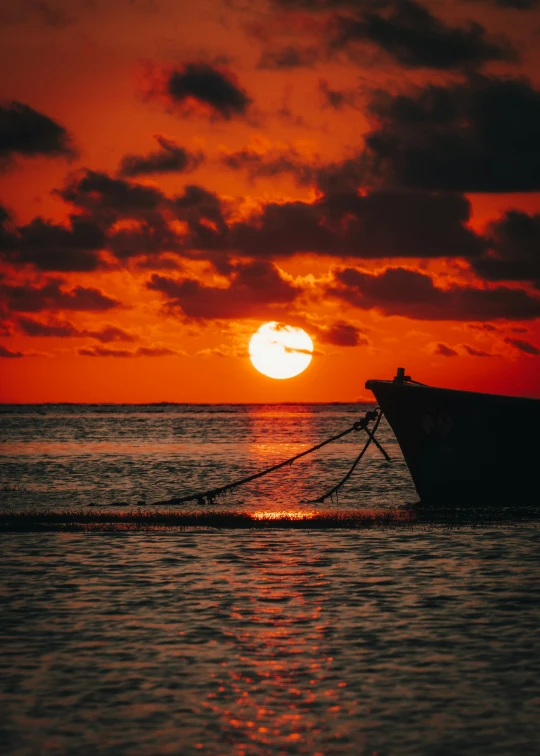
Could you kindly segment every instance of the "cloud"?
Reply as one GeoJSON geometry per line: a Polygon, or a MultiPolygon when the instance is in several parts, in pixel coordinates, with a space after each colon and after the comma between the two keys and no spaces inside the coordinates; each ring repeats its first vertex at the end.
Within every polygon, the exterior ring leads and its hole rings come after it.
{"type": "Polygon", "coordinates": [[[535,356],[540,355],[540,349],[534,345],[529,342],[524,340],[507,337],[504,339],[505,343],[509,344],[519,351],[526,354],[535,356]]]}
{"type": "Polygon", "coordinates": [[[340,110],[347,106],[359,109],[358,100],[359,90],[332,89],[326,79],[320,79],[318,85],[318,89],[323,101],[323,108],[331,108],[335,110],[340,110]]]}
{"type": "Polygon", "coordinates": [[[223,154],[220,161],[223,165],[232,170],[245,170],[251,179],[262,178],[269,178],[288,173],[293,175],[299,185],[306,185],[314,181],[316,174],[316,167],[308,163],[306,157],[293,148],[285,148],[273,147],[265,151],[248,147],[243,149],[223,154]]]}
{"type": "Polygon", "coordinates": [[[339,320],[324,328],[311,326],[311,330],[315,332],[319,341],[322,343],[331,344],[337,346],[349,347],[364,346],[369,344],[369,340],[363,334],[362,329],[352,324],[339,320]]]}
{"type": "Polygon", "coordinates": [[[461,348],[470,356],[485,358],[489,358],[495,356],[490,353],[467,344],[460,344],[461,348]]]}
{"type": "Polygon", "coordinates": [[[380,191],[361,195],[351,190],[338,190],[327,193],[314,203],[295,202],[266,204],[260,213],[247,220],[237,223],[231,230],[228,243],[246,255],[256,257],[283,257],[305,252],[370,259],[398,257],[466,257],[481,254],[484,242],[465,224],[469,221],[470,205],[466,198],[458,195],[438,195],[423,193],[380,191]]]}
{"type": "Polygon", "coordinates": [[[75,23],[77,19],[67,11],[64,7],[41,0],[26,0],[25,4],[32,13],[46,26],[54,28],[64,28],[75,23]]]}
{"type": "MultiPolygon", "coordinates": [[[[185,222],[188,227],[189,233],[183,244],[185,249],[205,250],[210,253],[214,250],[223,250],[227,248],[229,228],[225,218],[223,205],[220,199],[216,194],[196,185],[185,185],[183,194],[173,198],[171,205],[171,210],[178,220],[185,222]]],[[[229,273],[230,269],[227,262],[211,255],[207,255],[223,274],[229,273]]]]}
{"type": "Polygon", "coordinates": [[[32,220],[28,225],[17,228],[17,236],[12,235],[9,243],[3,253],[0,232],[0,258],[17,265],[31,264],[40,271],[87,272],[96,270],[101,264],[99,251],[105,247],[105,236],[101,228],[91,220],[72,215],[69,226],[58,225],[38,217],[32,220]]]}
{"type": "Polygon", "coordinates": [[[21,351],[14,352],[10,350],[6,347],[0,344],[0,358],[21,358],[25,356],[21,351]]]}
{"type": "Polygon", "coordinates": [[[526,79],[486,77],[476,74],[465,81],[446,86],[428,85],[410,94],[379,93],[370,104],[371,115],[377,119],[380,126],[365,135],[365,151],[359,160],[366,180],[387,185],[434,191],[483,192],[512,192],[540,190],[540,93],[526,79]]]}
{"type": "Polygon", "coordinates": [[[0,283],[0,295],[12,312],[38,312],[48,310],[54,311],[61,310],[84,311],[92,311],[99,312],[108,310],[119,306],[120,302],[106,295],[98,289],[90,287],[77,286],[65,292],[61,287],[66,283],[59,279],[48,279],[45,283],[36,285],[31,284],[15,285],[0,283]]]}
{"type": "Polygon", "coordinates": [[[249,351],[244,347],[239,347],[222,344],[220,346],[212,348],[208,348],[198,351],[195,356],[201,358],[217,357],[224,358],[245,358],[249,357],[249,351]]]}
{"type": "Polygon", "coordinates": [[[517,10],[530,10],[537,7],[540,3],[540,0],[492,0],[493,4],[500,7],[505,8],[509,8],[517,10]]]}
{"type": "Polygon", "coordinates": [[[115,341],[120,341],[131,342],[135,341],[135,336],[116,326],[108,324],[104,326],[99,330],[83,329],[77,328],[73,323],[66,321],[50,320],[46,323],[29,318],[19,318],[17,322],[20,329],[25,335],[33,337],[53,337],[58,338],[81,337],[91,337],[103,343],[107,343],[115,341]]]}
{"type": "MultiPolygon", "coordinates": [[[[119,261],[126,261],[134,257],[147,256],[147,264],[152,267],[151,260],[165,252],[176,252],[182,247],[182,240],[171,229],[169,225],[161,215],[157,214],[153,219],[145,220],[135,228],[122,228],[113,233],[108,234],[107,247],[119,261]]],[[[162,263],[158,262],[157,267],[162,267],[162,263]]]]}
{"type": "Polygon", "coordinates": [[[458,352],[447,344],[440,342],[429,345],[429,350],[433,355],[437,356],[450,357],[454,357],[458,356],[458,352]]]}
{"type": "Polygon", "coordinates": [[[70,322],[65,322],[55,321],[47,323],[43,323],[29,318],[19,318],[17,322],[20,329],[25,335],[33,337],[53,337],[57,338],[74,337],[81,335],[79,330],[70,322]]]}
{"type": "MultiPolygon", "coordinates": [[[[333,11],[373,12],[397,5],[393,0],[271,0],[271,4],[280,11],[298,12],[302,13],[309,12],[321,14],[327,14],[333,11]]],[[[529,10],[539,6],[540,0],[485,0],[498,7],[520,10],[529,10]]],[[[474,3],[479,0],[469,0],[474,3]]]]}
{"type": "Polygon", "coordinates": [[[258,69],[285,70],[303,67],[312,67],[318,60],[320,56],[320,51],[315,46],[302,47],[298,47],[291,45],[283,47],[263,50],[257,66],[258,69]]]}
{"type": "Polygon", "coordinates": [[[375,274],[351,268],[345,268],[335,272],[335,282],[327,286],[326,294],[362,309],[376,309],[386,315],[397,315],[413,319],[438,321],[447,320],[463,320],[478,321],[503,319],[507,320],[532,319],[540,317],[540,298],[534,297],[522,290],[500,286],[493,288],[482,288],[453,284],[447,288],[438,287],[429,275],[413,270],[398,267],[390,268],[375,274]]]}
{"type": "Polygon", "coordinates": [[[276,306],[290,305],[301,291],[284,279],[274,265],[265,261],[237,265],[227,288],[203,285],[198,281],[191,279],[176,279],[154,274],[146,285],[148,289],[159,293],[166,298],[168,307],[173,309],[178,308],[189,318],[200,319],[229,319],[249,317],[258,317],[268,313],[276,306]]]}
{"type": "Polygon", "coordinates": [[[18,243],[18,238],[14,224],[11,215],[6,208],[0,205],[0,260],[7,257],[9,253],[17,247],[18,243]]]}
{"type": "Polygon", "coordinates": [[[99,330],[91,330],[87,329],[82,332],[82,335],[86,335],[95,339],[103,343],[108,343],[114,341],[132,342],[136,340],[132,334],[114,325],[105,325],[99,330]]]}
{"type": "Polygon", "coordinates": [[[105,173],[88,170],[72,173],[64,187],[56,193],[65,201],[74,206],[81,215],[101,228],[106,237],[105,247],[120,261],[142,256],[159,257],[163,252],[181,253],[192,257],[191,250],[224,248],[223,238],[227,228],[222,209],[222,203],[217,195],[196,185],[186,185],[182,195],[168,197],[157,188],[119,178],[114,178],[105,173]],[[174,220],[185,221],[188,230],[180,231],[174,227],[174,220]]]}
{"type": "Polygon", "coordinates": [[[13,101],[0,104],[0,161],[7,161],[14,156],[19,155],[32,157],[38,155],[72,157],[76,154],[68,133],[65,128],[47,116],[18,101],[13,101]]]}
{"type": "Polygon", "coordinates": [[[530,281],[536,283],[537,288],[540,288],[540,214],[532,215],[516,210],[510,210],[502,217],[490,225],[487,234],[492,253],[472,261],[472,265],[476,273],[483,278],[493,281],[530,281]]]}
{"type": "Polygon", "coordinates": [[[203,154],[190,152],[172,140],[158,134],[154,137],[162,149],[143,155],[128,154],[122,159],[118,171],[121,177],[134,177],[148,175],[172,173],[186,173],[195,170],[204,159],[203,154]]]}
{"type": "Polygon", "coordinates": [[[77,18],[67,11],[64,7],[41,0],[18,0],[17,4],[8,0],[7,7],[0,7],[0,22],[7,24],[28,23],[35,22],[51,28],[62,29],[77,22],[77,18]]]}
{"type": "Polygon", "coordinates": [[[118,217],[140,218],[158,210],[165,201],[165,197],[160,190],[154,187],[129,182],[120,178],[114,178],[103,172],[84,169],[70,175],[64,188],[56,192],[63,200],[79,208],[94,213],[94,218],[99,217],[112,221],[118,217]]]}
{"type": "MultiPolygon", "coordinates": [[[[441,194],[382,189],[359,193],[359,162],[353,159],[321,167],[292,148],[273,147],[265,152],[248,147],[222,156],[220,160],[233,170],[245,170],[251,177],[272,176],[287,172],[294,176],[299,184],[316,183],[319,197],[313,202],[270,202],[239,221],[234,206],[201,186],[188,184],[181,195],[168,197],[158,189],[87,170],[72,175],[59,195],[76,208],[80,216],[71,216],[72,230],[79,229],[79,246],[83,247],[84,233],[94,228],[96,240],[105,233],[105,247],[120,261],[135,257],[158,257],[166,252],[197,260],[206,252],[206,258],[221,274],[228,275],[232,272],[231,256],[276,259],[306,253],[365,259],[396,258],[481,257],[487,242],[469,227],[470,203],[464,196],[454,192],[441,194]]],[[[70,253],[66,246],[74,241],[73,234],[65,239],[66,251],[57,248],[55,266],[67,265],[67,259],[89,267],[100,263],[99,253],[70,253]]],[[[47,233],[60,235],[61,227],[47,228],[47,233]]],[[[52,265],[49,251],[40,266],[52,265]]],[[[37,252],[32,252],[34,262],[37,252]]]]}
{"type": "MultiPolygon", "coordinates": [[[[104,230],[106,234],[106,248],[120,261],[142,256],[159,257],[165,252],[200,257],[199,250],[224,250],[227,227],[223,212],[222,202],[218,196],[197,185],[186,185],[182,195],[168,197],[157,188],[110,176],[106,173],[86,170],[71,175],[65,187],[56,193],[104,230]],[[174,227],[174,220],[183,221],[187,227],[184,231],[174,227]]],[[[209,261],[213,255],[207,254],[209,261]]]]}
{"type": "Polygon", "coordinates": [[[376,10],[388,6],[392,0],[271,0],[273,6],[279,10],[322,13],[335,10],[351,10],[355,11],[368,10],[376,10]]]}
{"type": "Polygon", "coordinates": [[[97,357],[116,357],[125,358],[148,357],[180,356],[184,356],[184,353],[173,350],[166,347],[140,347],[135,350],[112,349],[107,347],[95,346],[90,347],[80,348],[77,351],[80,356],[97,357]]]}
{"type": "Polygon", "coordinates": [[[448,70],[481,65],[492,60],[515,60],[517,56],[508,43],[488,39],[484,29],[479,23],[471,23],[465,27],[450,26],[431,14],[428,9],[412,0],[394,0],[388,9],[366,12],[358,16],[338,16],[337,21],[337,32],[332,44],[334,48],[346,47],[352,42],[368,42],[376,45],[394,58],[401,65],[413,68],[419,67],[448,70]]]}
{"type": "Polygon", "coordinates": [[[210,115],[228,120],[235,116],[245,117],[252,100],[243,89],[233,80],[232,76],[207,63],[189,63],[179,70],[174,70],[169,73],[166,85],[166,93],[172,102],[186,107],[189,113],[191,103],[195,102],[204,106],[208,109],[210,115]]]}
{"type": "Polygon", "coordinates": [[[468,325],[467,328],[474,330],[487,332],[491,333],[500,331],[500,329],[492,324],[488,323],[474,323],[468,325]]]}
{"type": "Polygon", "coordinates": [[[106,173],[84,169],[70,175],[65,186],[55,193],[99,227],[106,236],[106,248],[111,251],[119,261],[142,255],[159,255],[163,252],[177,250],[179,246],[178,236],[171,229],[165,215],[172,202],[157,188],[112,177],[106,173]],[[121,221],[126,223],[116,225],[121,221]]]}

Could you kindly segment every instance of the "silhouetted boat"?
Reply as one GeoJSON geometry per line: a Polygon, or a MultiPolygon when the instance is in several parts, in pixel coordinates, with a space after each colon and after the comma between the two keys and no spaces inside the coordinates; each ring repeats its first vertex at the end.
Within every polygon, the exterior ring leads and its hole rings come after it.
{"type": "Polygon", "coordinates": [[[395,380],[368,380],[365,387],[372,391],[400,446],[422,504],[430,506],[451,506],[502,505],[524,507],[539,504],[540,426],[540,400],[437,388],[417,383],[406,376],[403,368],[399,368],[395,380]]]}

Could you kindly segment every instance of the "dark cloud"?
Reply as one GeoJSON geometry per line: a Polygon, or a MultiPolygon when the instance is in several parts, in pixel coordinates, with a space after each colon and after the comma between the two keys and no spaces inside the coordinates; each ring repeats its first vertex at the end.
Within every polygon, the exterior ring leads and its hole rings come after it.
{"type": "Polygon", "coordinates": [[[181,246],[181,241],[161,215],[157,215],[154,219],[142,223],[136,228],[120,229],[108,235],[108,248],[119,261],[125,261],[135,257],[146,256],[148,261],[166,251],[171,252],[177,251],[181,246]]]}
{"type": "Polygon", "coordinates": [[[64,6],[42,0],[19,0],[15,3],[8,0],[6,8],[3,2],[0,7],[0,22],[7,24],[26,23],[37,23],[52,28],[61,29],[76,23],[77,18],[70,13],[64,6]]]}
{"type": "Polygon", "coordinates": [[[464,197],[457,195],[436,195],[420,193],[374,192],[363,196],[348,190],[325,195],[316,203],[291,202],[282,204],[268,203],[260,214],[247,221],[238,223],[231,230],[235,247],[248,256],[280,257],[305,252],[370,259],[398,257],[465,257],[481,254],[484,242],[465,224],[469,221],[470,205],[464,197]]]}
{"type": "Polygon", "coordinates": [[[47,116],[20,102],[13,101],[0,105],[0,167],[2,160],[8,160],[15,155],[32,156],[40,155],[72,157],[75,153],[70,137],[66,129],[47,116]]]}
{"type": "Polygon", "coordinates": [[[481,257],[472,262],[473,268],[478,275],[488,280],[497,281],[503,280],[510,281],[533,281],[540,289],[540,214],[532,215],[517,210],[513,210],[508,212],[500,219],[490,225],[488,232],[489,243],[492,251],[490,255],[481,257]]]}
{"type": "Polygon", "coordinates": [[[16,248],[18,243],[18,238],[16,234],[15,229],[10,213],[0,204],[0,259],[16,248]]]}
{"type": "Polygon", "coordinates": [[[99,330],[85,330],[82,335],[86,335],[95,339],[103,343],[109,343],[114,341],[133,342],[137,339],[132,334],[114,325],[106,325],[99,330]]]}
{"type": "Polygon", "coordinates": [[[470,356],[485,358],[489,358],[495,356],[490,353],[467,344],[461,344],[462,349],[470,356]]]}
{"type": "Polygon", "coordinates": [[[245,116],[252,101],[247,93],[222,71],[206,63],[189,63],[181,70],[175,70],[170,73],[167,83],[167,93],[172,101],[182,105],[194,100],[210,108],[213,114],[228,120],[234,116],[245,116]]]}
{"type": "Polygon", "coordinates": [[[540,93],[525,79],[487,77],[475,75],[464,83],[457,83],[446,87],[430,85],[410,95],[379,94],[371,104],[371,113],[379,120],[379,127],[365,135],[365,152],[360,161],[366,180],[423,190],[473,192],[514,192],[538,190],[540,185],[540,93]]]}
{"type": "Polygon", "coordinates": [[[181,262],[171,257],[158,255],[152,256],[150,255],[146,257],[143,257],[137,261],[137,266],[142,269],[155,271],[159,270],[178,271],[183,267],[181,262]]]}
{"type": "Polygon", "coordinates": [[[83,272],[94,271],[101,265],[100,251],[105,247],[105,233],[93,220],[75,215],[70,216],[68,225],[59,225],[38,217],[25,226],[16,227],[6,211],[0,207],[0,260],[15,265],[25,265],[30,264],[40,271],[83,272]]]}
{"type": "Polygon", "coordinates": [[[183,194],[175,197],[172,204],[173,208],[180,219],[190,221],[194,220],[194,213],[199,217],[203,217],[208,220],[213,222],[220,226],[225,227],[225,223],[220,199],[217,194],[213,193],[198,185],[185,185],[183,194]]]}
{"type": "MultiPolygon", "coordinates": [[[[333,11],[346,12],[350,11],[356,13],[380,11],[396,5],[393,0],[272,0],[272,5],[279,11],[322,13],[326,14],[333,11]]],[[[530,10],[540,5],[540,0],[485,0],[497,7],[521,10],[530,10]]],[[[474,3],[479,0],[469,0],[474,3]]]]}
{"type": "Polygon", "coordinates": [[[120,262],[136,257],[146,256],[148,265],[152,265],[151,258],[158,258],[164,251],[193,257],[190,251],[202,249],[223,249],[227,225],[224,218],[221,200],[214,194],[196,185],[187,185],[182,195],[168,198],[157,188],[110,176],[105,173],[85,170],[71,176],[66,186],[58,193],[63,199],[76,207],[77,211],[99,226],[106,235],[106,247],[120,262]],[[179,233],[170,222],[175,219],[186,221],[188,228],[187,233],[179,233]]]}
{"type": "Polygon", "coordinates": [[[105,245],[105,235],[98,225],[91,220],[72,215],[69,226],[61,226],[37,217],[30,224],[17,228],[18,236],[12,242],[11,248],[4,253],[0,253],[0,257],[17,265],[31,264],[40,271],[85,272],[96,270],[102,264],[99,252],[105,245]]]}
{"type": "Polygon", "coordinates": [[[370,10],[375,10],[386,7],[390,4],[391,0],[272,0],[273,6],[279,9],[294,11],[321,12],[326,12],[334,10],[351,10],[355,11],[370,10]]]}
{"type": "Polygon", "coordinates": [[[133,342],[135,339],[133,335],[116,326],[110,325],[106,325],[99,330],[83,329],[77,328],[73,323],[66,321],[50,320],[46,323],[29,318],[19,318],[17,322],[20,330],[26,335],[33,337],[51,337],[60,338],[83,337],[91,337],[103,343],[109,343],[115,341],[133,342]]]}
{"type": "Polygon", "coordinates": [[[0,344],[0,358],[21,358],[25,356],[22,352],[19,351],[15,352],[10,350],[6,347],[0,344]]]}
{"type": "Polygon", "coordinates": [[[263,69],[284,70],[305,67],[312,67],[318,60],[320,56],[320,51],[315,47],[296,47],[291,45],[275,49],[268,49],[264,50],[257,65],[258,68],[263,69]]]}
{"type": "Polygon", "coordinates": [[[204,159],[203,154],[190,152],[173,141],[161,135],[156,135],[155,138],[162,149],[143,155],[128,154],[122,159],[118,171],[122,177],[134,177],[146,175],[173,173],[184,173],[194,171],[204,159]]]}
{"type": "Polygon", "coordinates": [[[323,167],[309,161],[292,148],[271,150],[264,154],[248,147],[220,158],[230,169],[246,171],[252,178],[291,173],[299,184],[316,183],[320,196],[313,202],[268,203],[244,220],[233,219],[234,206],[199,185],[186,185],[181,196],[167,197],[159,189],[87,170],[73,175],[59,195],[76,208],[78,215],[71,216],[71,228],[56,226],[37,219],[24,230],[28,237],[44,239],[41,248],[36,242],[16,254],[44,270],[91,270],[100,264],[99,247],[108,250],[120,261],[143,256],[148,267],[164,253],[210,261],[219,272],[228,275],[232,272],[231,256],[274,259],[305,253],[368,259],[393,258],[479,257],[485,252],[486,241],[469,227],[470,205],[465,197],[457,193],[438,194],[418,191],[382,190],[359,193],[360,161],[353,159],[323,167]],[[174,220],[182,220],[182,228],[175,226],[174,220]]]}
{"type": "Polygon", "coordinates": [[[139,347],[135,352],[135,356],[142,357],[151,357],[174,356],[182,356],[184,353],[165,347],[139,347]]]}
{"type": "Polygon", "coordinates": [[[80,336],[80,332],[72,323],[68,322],[52,321],[54,322],[44,323],[28,318],[19,318],[17,322],[20,329],[25,335],[33,337],[48,337],[63,338],[80,336]]]}
{"type": "Polygon", "coordinates": [[[362,309],[377,309],[386,315],[396,315],[419,320],[463,320],[478,321],[503,319],[507,320],[534,319],[540,317],[540,298],[535,297],[522,290],[500,286],[489,289],[454,284],[446,288],[438,287],[429,275],[417,271],[399,268],[388,268],[382,272],[374,274],[351,268],[342,269],[335,273],[335,282],[327,287],[327,295],[342,300],[362,309]]]}
{"type": "Polygon", "coordinates": [[[120,178],[114,178],[103,172],[84,170],[71,175],[65,187],[56,193],[65,201],[81,209],[87,210],[100,217],[104,216],[115,219],[119,217],[138,218],[155,211],[165,202],[165,197],[159,189],[141,184],[132,183],[120,178]]]}
{"type": "Polygon", "coordinates": [[[421,67],[445,70],[481,65],[490,60],[516,60],[516,54],[507,43],[497,42],[487,39],[484,27],[477,23],[471,23],[465,27],[451,27],[431,14],[428,9],[411,0],[394,0],[389,11],[368,12],[356,17],[342,16],[338,18],[338,31],[332,46],[340,48],[356,41],[373,43],[395,58],[402,65],[413,68],[421,67]]]}
{"type": "Polygon", "coordinates": [[[118,357],[122,358],[151,357],[177,356],[181,353],[165,347],[140,347],[135,350],[112,349],[107,347],[93,346],[92,347],[80,348],[77,351],[80,356],[99,357],[118,357]]]}
{"type": "Polygon", "coordinates": [[[331,108],[335,110],[340,110],[347,106],[358,108],[358,90],[333,89],[325,79],[321,79],[318,84],[318,88],[322,98],[323,104],[323,108],[331,108]]]}
{"type": "Polygon", "coordinates": [[[312,328],[315,332],[319,341],[323,343],[346,347],[364,346],[369,344],[368,339],[363,334],[362,329],[344,321],[336,321],[326,328],[312,328]]]}
{"type": "Polygon", "coordinates": [[[509,8],[519,10],[530,10],[537,7],[540,3],[540,0],[492,0],[493,4],[500,7],[505,8],[509,8]]]}
{"type": "Polygon", "coordinates": [[[105,173],[88,170],[84,170],[71,175],[65,187],[56,193],[63,199],[74,206],[94,223],[98,225],[107,236],[106,246],[120,261],[142,255],[158,255],[165,251],[176,250],[180,244],[176,234],[172,232],[163,214],[170,205],[170,200],[157,188],[127,181],[120,178],[114,178],[105,173]],[[118,228],[114,225],[119,221],[127,221],[131,222],[118,228]]]}
{"type": "Polygon", "coordinates": [[[430,350],[433,355],[447,357],[454,357],[458,356],[458,352],[447,344],[440,342],[431,345],[430,350]]]}
{"type": "Polygon", "coordinates": [[[492,324],[488,323],[474,323],[467,326],[467,327],[472,330],[482,331],[491,333],[500,331],[500,329],[492,324]]]}
{"type": "MultiPolygon", "coordinates": [[[[171,205],[172,211],[177,218],[188,225],[189,235],[184,243],[184,247],[199,250],[205,250],[210,253],[214,250],[222,250],[227,248],[229,229],[224,213],[222,202],[216,194],[196,185],[186,185],[184,189],[184,193],[174,198],[171,205]]],[[[229,272],[226,264],[223,273],[229,272]]]]}
{"type": "Polygon", "coordinates": [[[11,319],[5,311],[3,313],[2,309],[5,303],[0,302],[0,336],[12,336],[14,332],[14,324],[11,319]]]}
{"type": "Polygon", "coordinates": [[[61,5],[45,2],[45,0],[25,0],[25,5],[35,16],[35,17],[45,25],[54,28],[64,28],[77,22],[77,18],[70,13],[66,8],[61,5]]]}
{"type": "Polygon", "coordinates": [[[228,288],[205,286],[193,279],[176,279],[154,274],[146,285],[148,289],[158,292],[166,298],[168,307],[181,309],[186,316],[195,319],[225,319],[260,316],[274,306],[291,304],[300,293],[298,289],[282,278],[275,266],[267,262],[259,261],[236,266],[228,288]]]}
{"type": "Polygon", "coordinates": [[[97,288],[77,286],[65,292],[61,287],[65,283],[59,279],[50,279],[41,285],[28,284],[14,285],[0,283],[0,296],[6,304],[9,310],[16,312],[31,312],[67,310],[78,311],[105,311],[119,306],[120,302],[106,295],[97,288]]]}
{"type": "Polygon", "coordinates": [[[299,185],[305,185],[314,181],[316,174],[316,168],[308,163],[306,157],[297,152],[294,148],[280,149],[274,149],[264,153],[248,147],[243,149],[223,155],[221,161],[226,167],[232,170],[246,170],[251,179],[262,178],[271,178],[288,173],[293,175],[299,185]]]}
{"type": "Polygon", "coordinates": [[[505,343],[509,344],[519,351],[526,354],[536,356],[540,355],[540,349],[534,345],[529,342],[524,340],[511,338],[505,338],[505,343]]]}

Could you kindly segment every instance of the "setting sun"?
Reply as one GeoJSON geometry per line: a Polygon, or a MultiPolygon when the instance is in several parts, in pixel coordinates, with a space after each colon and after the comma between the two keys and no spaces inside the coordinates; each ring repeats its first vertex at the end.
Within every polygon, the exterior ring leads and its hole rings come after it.
{"type": "Polygon", "coordinates": [[[251,362],[258,371],[269,377],[277,379],[285,379],[293,377],[304,371],[311,362],[313,353],[313,343],[310,336],[302,329],[273,321],[262,325],[250,340],[249,351],[251,362]]]}

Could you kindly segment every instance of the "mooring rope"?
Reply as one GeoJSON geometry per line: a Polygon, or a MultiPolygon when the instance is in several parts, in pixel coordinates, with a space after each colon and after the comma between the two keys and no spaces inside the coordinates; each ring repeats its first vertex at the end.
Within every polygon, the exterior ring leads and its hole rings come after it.
{"type": "MultiPolygon", "coordinates": [[[[367,411],[362,419],[354,423],[351,427],[296,455],[273,466],[251,475],[237,480],[223,486],[217,487],[200,492],[193,493],[180,497],[154,502],[153,505],[160,506],[167,506],[183,504],[193,501],[201,505],[214,503],[217,498],[241,486],[267,475],[293,463],[297,460],[318,450],[325,446],[338,440],[355,431],[364,430],[369,436],[365,446],[347,475],[332,491],[342,486],[350,476],[370,444],[373,442],[389,462],[390,458],[379,442],[373,437],[383,414],[378,409],[367,411]],[[368,428],[368,424],[374,420],[376,421],[373,433],[368,428]]],[[[325,494],[322,500],[330,495],[325,494]]]]}
{"type": "MultiPolygon", "coordinates": [[[[348,480],[363,457],[368,448],[372,442],[376,443],[378,447],[380,446],[374,437],[382,417],[382,413],[380,412],[377,417],[375,425],[372,432],[365,428],[366,431],[369,437],[361,451],[344,477],[335,485],[324,494],[315,499],[306,500],[304,503],[323,503],[328,498],[333,499],[334,493],[336,496],[338,491],[348,480]]],[[[387,461],[390,461],[390,458],[384,449],[380,447],[387,461]]]]}

